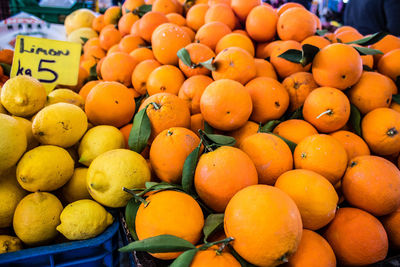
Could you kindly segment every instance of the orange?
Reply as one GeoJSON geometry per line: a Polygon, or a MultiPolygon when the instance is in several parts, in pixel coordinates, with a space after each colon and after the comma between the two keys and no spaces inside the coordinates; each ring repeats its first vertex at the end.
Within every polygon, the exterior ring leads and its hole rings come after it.
{"type": "Polygon", "coordinates": [[[195,114],[200,113],[200,99],[206,87],[214,81],[210,77],[203,75],[195,75],[185,80],[179,90],[178,97],[186,101],[189,107],[191,114],[195,114]]]}
{"type": "Polygon", "coordinates": [[[178,95],[179,90],[185,79],[183,74],[177,67],[170,65],[162,65],[153,70],[148,77],[146,87],[147,85],[147,91],[149,95],[153,95],[159,93],[170,93],[176,95],[178,95]]]}
{"type": "Polygon", "coordinates": [[[226,24],[232,31],[235,27],[236,23],[236,18],[234,13],[231,7],[228,5],[220,3],[221,4],[215,4],[210,6],[205,14],[204,20],[206,24],[212,22],[218,21],[223,23],[226,24]]]}
{"type": "MultiPolygon", "coordinates": [[[[374,67],[374,59],[373,55],[362,55],[361,57],[363,65],[363,67],[366,66],[370,68],[371,69],[375,68],[374,67]]],[[[362,46],[355,44],[351,44],[351,46],[356,47],[362,47],[362,46]]]]}
{"type": "Polygon", "coordinates": [[[132,26],[130,32],[130,34],[134,36],[138,36],[141,37],[140,34],[139,28],[140,22],[142,20],[138,19],[140,20],[135,21],[132,26]]]}
{"type": "Polygon", "coordinates": [[[348,91],[349,100],[359,109],[362,114],[365,114],[377,108],[384,107],[389,107],[391,102],[392,94],[392,86],[391,82],[389,78],[381,74],[373,72],[363,72],[363,73],[359,81],[352,87],[348,91]]]}
{"type": "Polygon", "coordinates": [[[109,48],[108,52],[107,50],[107,55],[109,55],[116,52],[121,52],[121,50],[119,44],[116,44],[109,48]]]}
{"type": "Polygon", "coordinates": [[[94,86],[101,82],[100,80],[93,80],[88,82],[80,89],[79,93],[86,102],[86,100],[87,96],[91,90],[94,86]]]}
{"type": "Polygon", "coordinates": [[[263,124],[270,120],[278,119],[284,114],[287,109],[289,105],[289,96],[283,85],[276,80],[271,78],[265,77],[258,77],[248,82],[245,87],[251,96],[253,107],[253,111],[251,115],[250,119],[258,123],[262,123],[263,124]]]}
{"type": "Polygon", "coordinates": [[[122,12],[125,16],[125,14],[131,12],[137,8],[145,4],[145,1],[143,0],[125,0],[122,6],[122,12]]]}
{"type": "Polygon", "coordinates": [[[300,143],[298,143],[294,152],[294,163],[296,169],[305,169],[317,172],[329,180],[332,184],[336,184],[342,177],[346,169],[348,160],[346,151],[341,143],[331,136],[322,134],[305,137],[300,143]]]}
{"type": "Polygon", "coordinates": [[[277,24],[277,32],[281,40],[292,40],[300,42],[310,36],[314,35],[317,27],[316,22],[312,13],[303,8],[298,7],[294,7],[287,10],[280,15],[277,24]]]}
{"type": "Polygon", "coordinates": [[[177,52],[182,48],[191,43],[188,33],[178,26],[174,24],[170,23],[164,23],[155,29],[152,35],[151,43],[152,43],[153,54],[158,61],[163,64],[177,65],[178,61],[177,52]]]}
{"type": "Polygon", "coordinates": [[[241,190],[233,197],[226,208],[224,220],[224,227],[226,235],[234,238],[232,245],[236,252],[247,261],[254,265],[263,266],[275,266],[286,262],[288,257],[295,253],[300,242],[302,231],[302,224],[300,214],[296,205],[292,199],[278,188],[266,185],[254,185],[241,190]]]}
{"type": "Polygon", "coordinates": [[[138,16],[130,12],[123,15],[118,22],[118,28],[121,33],[123,36],[129,34],[130,34],[133,23],[140,19],[139,18],[138,16]]]}
{"type": "Polygon", "coordinates": [[[137,36],[131,35],[127,35],[123,37],[119,43],[119,47],[121,52],[129,53],[136,49],[146,45],[145,41],[141,38],[137,36]]]}
{"type": "Polygon", "coordinates": [[[230,47],[238,47],[242,48],[248,52],[251,56],[254,56],[255,50],[254,51],[254,46],[250,38],[242,34],[238,33],[233,33],[233,32],[224,36],[219,40],[215,49],[215,51],[218,55],[221,51],[230,47]]]}
{"type": "MultiPolygon", "coordinates": [[[[86,70],[83,66],[79,66],[78,75],[78,80],[76,85],[74,86],[64,86],[62,87],[70,89],[72,90],[76,92],[77,92],[82,88],[84,84],[87,80],[89,76],[89,71],[86,70]]],[[[96,63],[92,61],[93,65],[94,64],[96,63]]],[[[6,75],[5,77],[7,77],[6,75]]]]}
{"type": "Polygon", "coordinates": [[[87,41],[86,42],[83,46],[83,52],[85,53],[86,51],[94,46],[100,46],[100,44],[99,37],[93,37],[91,38],[87,41]]]}
{"type": "Polygon", "coordinates": [[[192,7],[189,10],[186,15],[186,21],[188,26],[195,31],[196,31],[202,26],[205,24],[205,15],[209,7],[208,4],[197,4],[192,7]]]}
{"type": "Polygon", "coordinates": [[[350,103],[346,95],[341,91],[337,89],[329,87],[320,87],[313,90],[307,97],[303,106],[303,115],[304,119],[313,125],[320,132],[329,133],[340,129],[345,126],[350,116],[350,103]]]}
{"type": "Polygon", "coordinates": [[[386,257],[388,250],[388,240],[384,228],[378,219],[366,212],[355,208],[340,208],[337,212],[336,216],[325,232],[324,236],[332,248],[340,265],[355,266],[362,266],[372,264],[384,259],[386,257]]]}
{"type": "Polygon", "coordinates": [[[175,13],[181,14],[183,10],[183,7],[181,3],[176,0],[155,0],[152,5],[152,11],[156,11],[160,12],[164,14],[175,13]]]}
{"type": "Polygon", "coordinates": [[[251,97],[247,90],[238,82],[226,79],[215,81],[208,85],[201,96],[200,103],[200,109],[205,121],[206,121],[214,128],[225,131],[230,131],[239,128],[244,125],[250,116],[253,107],[251,97]]]}
{"type": "Polygon", "coordinates": [[[107,9],[104,14],[104,21],[105,25],[114,24],[114,25],[118,24],[118,21],[122,15],[122,11],[120,6],[112,6],[108,8],[107,9]]]}
{"type": "Polygon", "coordinates": [[[199,129],[204,130],[204,121],[203,117],[201,113],[199,113],[191,116],[191,122],[190,129],[199,136],[199,129]]]}
{"type": "Polygon", "coordinates": [[[255,58],[256,72],[256,77],[266,77],[271,78],[277,80],[277,75],[274,68],[271,63],[266,60],[258,58],[255,58]]]}
{"type": "Polygon", "coordinates": [[[200,142],[200,138],[190,130],[182,127],[174,127],[165,130],[158,134],[151,144],[150,151],[150,162],[155,173],[160,180],[170,183],[180,184],[181,180],[184,162],[189,154],[197,147],[200,142]]]}
{"type": "Polygon", "coordinates": [[[250,38],[250,37],[246,31],[241,29],[235,29],[237,30],[233,30],[232,33],[238,33],[250,38]]]}
{"type": "Polygon", "coordinates": [[[399,104],[394,101],[392,101],[390,108],[400,113],[400,104],[399,104]]]}
{"type": "Polygon", "coordinates": [[[398,80],[397,79],[400,75],[399,67],[400,67],[399,61],[400,57],[400,47],[399,49],[395,49],[389,52],[388,52],[380,59],[377,67],[379,72],[389,77],[394,81],[398,80]]]}
{"type": "Polygon", "coordinates": [[[234,146],[239,148],[245,139],[250,136],[257,133],[259,129],[259,125],[256,123],[251,121],[247,121],[243,126],[233,131],[227,133],[227,135],[231,136],[231,137],[235,138],[236,142],[234,146]]]}
{"type": "Polygon", "coordinates": [[[291,120],[284,121],[279,124],[274,128],[273,133],[291,141],[297,144],[299,143],[305,138],[312,135],[318,134],[317,130],[309,123],[303,120],[293,119],[289,119],[291,120]]]}
{"type": "Polygon", "coordinates": [[[222,37],[231,32],[231,29],[225,24],[221,22],[215,21],[205,24],[199,28],[195,36],[195,42],[201,43],[206,45],[208,46],[213,50],[214,50],[218,42],[222,37]]]}
{"type": "Polygon", "coordinates": [[[365,142],[362,138],[355,134],[351,132],[343,130],[335,132],[329,134],[333,137],[339,141],[344,147],[347,153],[349,162],[354,158],[358,156],[366,155],[370,155],[370,151],[367,144],[365,142]]]}
{"type": "Polygon", "coordinates": [[[362,74],[362,59],[358,52],[351,46],[339,43],[335,43],[327,46],[320,50],[316,55],[313,61],[312,73],[315,80],[320,86],[325,86],[332,87],[343,90],[357,83],[362,74]]]}
{"type": "Polygon", "coordinates": [[[116,82],[101,82],[94,86],[87,96],[85,104],[85,111],[89,121],[95,125],[111,125],[116,127],[120,127],[128,123],[132,120],[135,110],[135,103],[133,95],[124,85],[116,82]]]}
{"type": "Polygon", "coordinates": [[[253,8],[248,15],[246,21],[246,30],[253,40],[257,42],[264,42],[269,41],[273,39],[276,33],[277,22],[278,20],[278,15],[276,11],[272,8],[265,5],[260,5],[253,8]]]}
{"type": "Polygon", "coordinates": [[[343,31],[335,35],[335,38],[339,41],[343,43],[346,43],[355,41],[363,38],[363,35],[357,32],[353,31],[343,31]]]}
{"type": "Polygon", "coordinates": [[[311,14],[313,17],[316,23],[316,26],[317,30],[322,30],[322,24],[320,19],[316,14],[312,13],[311,14]]]}
{"type": "Polygon", "coordinates": [[[299,209],[301,215],[304,228],[311,230],[317,230],[325,226],[334,218],[338,201],[338,196],[332,184],[323,176],[313,171],[300,169],[284,172],[276,181],[275,186],[290,196],[294,201],[299,209]]]}
{"type": "Polygon", "coordinates": [[[104,14],[100,15],[94,18],[92,22],[92,28],[97,32],[99,32],[104,28],[105,24],[104,19],[104,15],[102,15],[104,14]]]}
{"type": "MultiPolygon", "coordinates": [[[[193,244],[197,243],[201,236],[204,223],[203,213],[199,205],[190,195],[177,191],[168,190],[152,194],[145,200],[151,204],[146,206],[142,203],[139,207],[135,219],[135,227],[138,238],[142,240],[147,238],[165,234],[173,235],[185,239],[193,244]]],[[[176,252],[174,253],[160,253],[152,254],[154,257],[162,259],[175,259],[180,253],[176,252]]]]}
{"type": "Polygon", "coordinates": [[[334,253],[331,247],[327,241],[321,236],[315,232],[310,230],[304,229],[302,233],[301,241],[297,250],[289,259],[289,262],[283,265],[285,267],[301,267],[305,266],[310,267],[336,267],[336,258],[334,253]]]}
{"type": "Polygon", "coordinates": [[[318,86],[314,80],[312,74],[307,72],[299,72],[292,74],[285,78],[282,82],[282,84],[285,88],[289,94],[289,98],[290,102],[289,110],[293,112],[302,106],[304,102],[307,97],[312,91],[318,87],[318,86]]]}
{"type": "Polygon", "coordinates": [[[168,19],[163,13],[159,12],[152,11],[147,13],[140,19],[140,21],[138,25],[140,37],[141,37],[148,42],[150,42],[152,34],[157,27],[162,24],[168,22],[168,19]]]}
{"type": "Polygon", "coordinates": [[[215,67],[215,71],[212,71],[212,76],[214,80],[229,79],[237,81],[244,84],[256,76],[256,68],[255,64],[254,59],[247,51],[241,48],[237,47],[229,47],[218,54],[215,58],[213,63],[215,67]]]}
{"type": "MultiPolygon", "coordinates": [[[[400,38],[397,37],[389,34],[390,35],[387,35],[378,42],[370,46],[371,48],[379,50],[385,54],[395,49],[396,49],[400,48],[400,38]]],[[[374,55],[374,62],[377,63],[379,62],[383,55],[381,54],[376,54],[378,55],[374,55]]]]}
{"type": "Polygon", "coordinates": [[[351,26],[349,26],[345,25],[347,26],[342,26],[338,28],[334,31],[334,35],[340,34],[342,32],[349,31],[358,33],[358,30],[351,26]]]}
{"type": "Polygon", "coordinates": [[[376,216],[380,216],[387,215],[395,211],[400,205],[400,171],[392,162],[380,157],[367,155],[353,158],[350,162],[342,181],[342,191],[346,200],[353,206],[364,210],[376,216]]]}
{"type": "Polygon", "coordinates": [[[362,120],[361,127],[362,131],[362,135],[372,152],[373,152],[379,155],[390,155],[396,153],[400,151],[400,113],[393,110],[389,108],[378,108],[368,113],[362,120]]]}
{"type": "Polygon", "coordinates": [[[263,43],[258,43],[256,49],[256,57],[258,58],[269,59],[274,48],[284,41],[278,40],[275,41],[263,43]]]}
{"type": "Polygon", "coordinates": [[[286,3],[280,6],[277,11],[279,16],[287,10],[291,8],[297,7],[300,8],[304,8],[303,5],[302,5],[298,3],[293,2],[290,2],[286,3]]]}
{"type": "Polygon", "coordinates": [[[199,64],[199,63],[204,62],[210,59],[215,57],[215,53],[207,46],[203,44],[199,43],[192,43],[188,45],[185,48],[189,54],[191,62],[196,67],[185,65],[181,59],[179,59],[179,67],[186,77],[190,77],[196,75],[208,75],[210,74],[210,70],[200,65],[199,64]]]}
{"type": "Polygon", "coordinates": [[[298,63],[291,62],[283,58],[279,57],[283,53],[290,49],[301,50],[302,48],[299,42],[294,41],[290,40],[291,41],[284,41],[276,44],[271,53],[270,57],[270,61],[279,75],[279,77],[283,79],[292,74],[299,72],[307,71],[309,69],[309,65],[305,67],[298,63]]]}
{"type": "Polygon", "coordinates": [[[92,46],[87,48],[83,55],[84,59],[84,60],[95,59],[93,60],[98,61],[102,58],[106,56],[106,54],[104,50],[99,46],[92,46]]]}
{"type": "Polygon", "coordinates": [[[231,6],[233,10],[236,15],[241,21],[245,21],[249,13],[256,7],[261,5],[262,1],[260,0],[249,0],[245,1],[241,0],[231,0],[231,6]]]}
{"type": "Polygon", "coordinates": [[[246,138],[241,142],[240,149],[244,151],[251,159],[254,163],[259,177],[259,183],[271,185],[274,185],[279,176],[293,168],[293,158],[291,150],[283,140],[273,134],[265,133],[256,133],[246,138]]]}
{"type": "Polygon", "coordinates": [[[181,26],[182,29],[189,35],[191,42],[194,42],[195,36],[196,33],[190,28],[186,26],[181,26]]]}
{"type": "Polygon", "coordinates": [[[305,44],[307,44],[315,46],[321,49],[330,44],[331,44],[331,42],[323,37],[314,35],[315,36],[310,36],[303,40],[301,43],[302,47],[305,44]]]}
{"type": "Polygon", "coordinates": [[[121,32],[117,30],[114,26],[115,25],[107,25],[109,26],[105,26],[100,32],[99,36],[100,46],[102,49],[107,50],[113,46],[114,45],[118,44],[122,38],[121,32]]]}
{"type": "Polygon", "coordinates": [[[106,81],[117,81],[127,86],[131,86],[131,79],[132,73],[137,63],[127,53],[121,52],[116,52],[107,56],[104,60],[101,67],[101,74],[102,78],[106,81]]]}
{"type": "Polygon", "coordinates": [[[400,234],[399,230],[400,230],[399,226],[400,220],[400,208],[397,209],[397,210],[390,214],[386,216],[381,218],[381,221],[385,229],[389,239],[390,243],[390,245],[397,249],[400,247],[400,234]]]}
{"type": "Polygon", "coordinates": [[[151,59],[155,60],[152,50],[146,47],[140,47],[131,51],[129,54],[137,63],[141,62],[145,60],[151,59]]]}
{"type": "Polygon", "coordinates": [[[129,149],[129,138],[130,134],[133,124],[134,123],[130,123],[128,124],[127,124],[121,128],[119,129],[122,134],[123,134],[125,143],[125,148],[129,149]]]}
{"type": "Polygon", "coordinates": [[[185,26],[186,24],[186,20],[182,15],[175,13],[170,13],[165,16],[167,17],[169,22],[172,23],[173,23],[179,26],[185,26]]]}
{"type": "Polygon", "coordinates": [[[148,59],[150,60],[145,60],[139,63],[138,64],[133,71],[131,79],[132,79],[132,84],[135,90],[141,94],[142,95],[146,93],[147,91],[147,80],[152,71],[161,65],[159,62],[153,59],[148,59]]]}
{"type": "Polygon", "coordinates": [[[205,250],[200,250],[197,252],[190,265],[190,267],[204,267],[209,266],[230,267],[241,267],[241,264],[236,260],[234,256],[228,252],[224,251],[219,251],[219,247],[215,245],[205,250]]]}
{"type": "Polygon", "coordinates": [[[97,63],[96,67],[96,71],[98,79],[102,79],[101,74],[101,67],[105,59],[105,57],[103,58],[99,61],[97,63]]]}
{"type": "Polygon", "coordinates": [[[226,146],[222,146],[211,152],[206,153],[200,156],[195,172],[194,180],[194,184],[197,192],[202,201],[210,208],[217,212],[224,212],[227,204],[236,193],[242,189],[248,186],[257,184],[258,181],[256,168],[250,158],[244,152],[237,148],[226,146]]]}
{"type": "Polygon", "coordinates": [[[166,129],[173,127],[181,127],[190,128],[190,112],[188,107],[186,103],[175,95],[168,93],[158,93],[147,98],[139,107],[139,111],[147,106],[146,112],[149,118],[151,126],[151,138],[155,137],[161,132],[166,129]]]}

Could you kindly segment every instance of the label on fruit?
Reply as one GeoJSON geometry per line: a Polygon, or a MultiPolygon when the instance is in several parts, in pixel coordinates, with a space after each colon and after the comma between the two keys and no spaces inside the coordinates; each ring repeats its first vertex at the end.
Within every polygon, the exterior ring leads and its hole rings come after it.
{"type": "Polygon", "coordinates": [[[10,76],[13,77],[19,75],[29,75],[39,80],[44,86],[49,94],[57,85],[76,85],[78,81],[79,66],[81,53],[81,44],[63,41],[53,40],[20,35],[16,39],[13,62],[10,76]]]}

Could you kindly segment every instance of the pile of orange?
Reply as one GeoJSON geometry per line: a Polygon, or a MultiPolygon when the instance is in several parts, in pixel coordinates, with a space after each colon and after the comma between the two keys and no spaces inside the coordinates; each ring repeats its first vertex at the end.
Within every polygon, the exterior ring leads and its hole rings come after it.
{"type": "MultiPolygon", "coordinates": [[[[386,259],[389,246],[395,250],[400,248],[400,105],[396,83],[400,74],[400,39],[390,34],[368,47],[383,52],[375,55],[361,55],[351,43],[365,37],[352,27],[344,26],[334,32],[320,35],[321,23],[319,18],[298,4],[289,3],[275,9],[259,0],[201,0],[193,1],[171,0],[127,0],[122,7],[112,7],[93,21],[92,27],[100,35],[84,43],[80,67],[81,84],[74,88],[85,100],[85,111],[90,122],[95,125],[103,124],[118,127],[124,135],[127,148],[132,130],[134,116],[144,109],[152,127],[147,146],[141,153],[151,167],[153,180],[181,185],[185,160],[200,143],[199,130],[213,129],[214,134],[230,136],[236,139],[235,147],[224,145],[211,148],[203,143],[194,175],[193,188],[201,203],[214,213],[224,213],[224,231],[214,234],[222,238],[232,237],[231,246],[243,259],[257,266],[276,266],[284,263],[288,266],[363,266],[386,259]],[[291,49],[300,50],[305,43],[320,48],[311,62],[301,64],[284,59],[281,55],[291,49]],[[144,4],[153,5],[148,13],[141,12],[144,4]],[[83,84],[83,80],[89,76],[97,79],[83,84]]],[[[178,236],[196,245],[200,245],[206,211],[189,195],[180,191],[166,190],[146,195],[149,205],[142,204],[136,215],[136,230],[139,240],[163,234],[178,236]]],[[[196,253],[191,266],[241,266],[228,248],[214,246],[196,253]]],[[[174,251],[152,254],[161,259],[174,259],[181,254],[174,251]]]]}

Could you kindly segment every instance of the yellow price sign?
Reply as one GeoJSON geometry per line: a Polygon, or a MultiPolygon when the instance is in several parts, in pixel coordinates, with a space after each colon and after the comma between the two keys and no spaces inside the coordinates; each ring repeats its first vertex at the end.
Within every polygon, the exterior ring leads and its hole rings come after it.
{"type": "Polygon", "coordinates": [[[46,39],[19,35],[16,39],[14,55],[12,67],[10,75],[12,77],[19,75],[29,75],[39,80],[45,87],[48,93],[52,91],[56,85],[76,85],[78,80],[79,65],[81,53],[81,44],[55,40],[46,39]]]}

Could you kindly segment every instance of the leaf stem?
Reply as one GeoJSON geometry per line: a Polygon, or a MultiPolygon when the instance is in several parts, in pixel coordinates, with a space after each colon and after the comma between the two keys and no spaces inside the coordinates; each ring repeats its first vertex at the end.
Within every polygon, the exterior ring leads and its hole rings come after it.
{"type": "Polygon", "coordinates": [[[318,119],[324,115],[326,114],[330,115],[334,114],[333,113],[331,109],[329,109],[325,111],[320,114],[315,118],[318,119]]]}
{"type": "Polygon", "coordinates": [[[148,207],[147,206],[150,202],[147,201],[143,198],[137,195],[136,194],[134,190],[126,189],[128,188],[123,187],[123,191],[124,191],[131,194],[136,201],[141,201],[139,202],[143,203],[144,207],[148,207]]]}
{"type": "Polygon", "coordinates": [[[154,102],[151,102],[151,103],[153,106],[155,110],[159,110],[161,107],[161,106],[154,102]]]}
{"type": "Polygon", "coordinates": [[[229,243],[235,239],[233,237],[229,237],[227,238],[222,240],[216,241],[209,243],[207,243],[203,245],[198,249],[201,250],[205,250],[215,245],[220,244],[224,244],[225,246],[229,243]]]}

